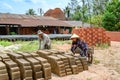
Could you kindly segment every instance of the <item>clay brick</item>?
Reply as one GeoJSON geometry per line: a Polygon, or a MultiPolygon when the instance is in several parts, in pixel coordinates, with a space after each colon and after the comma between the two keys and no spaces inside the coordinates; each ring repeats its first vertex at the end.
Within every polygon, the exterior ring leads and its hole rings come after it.
{"type": "Polygon", "coordinates": [[[7,73],[5,74],[0,74],[0,79],[3,80],[9,80],[8,74],[7,73]]]}

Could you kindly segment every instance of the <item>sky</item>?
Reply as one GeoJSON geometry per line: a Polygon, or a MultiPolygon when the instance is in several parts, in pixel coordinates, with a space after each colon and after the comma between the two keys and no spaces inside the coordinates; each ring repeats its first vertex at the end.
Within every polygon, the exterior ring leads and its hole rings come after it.
{"type": "Polygon", "coordinates": [[[0,13],[7,13],[20,14],[24,14],[29,10],[27,9],[31,9],[31,8],[35,10],[37,15],[38,13],[38,9],[41,8],[42,8],[44,12],[45,12],[50,9],[54,9],[54,8],[58,7],[62,9],[66,8],[64,7],[67,6],[68,2],[70,2],[70,0],[0,0],[0,13]]]}

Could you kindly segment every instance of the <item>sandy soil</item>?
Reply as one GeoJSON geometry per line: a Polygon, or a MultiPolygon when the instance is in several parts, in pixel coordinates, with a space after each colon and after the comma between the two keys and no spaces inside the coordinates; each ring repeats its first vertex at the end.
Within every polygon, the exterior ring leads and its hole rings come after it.
{"type": "Polygon", "coordinates": [[[21,44],[16,44],[12,45],[4,47],[0,45],[0,53],[13,52],[13,50],[16,50],[20,48],[21,44]]]}
{"type": "MultiPolygon", "coordinates": [[[[52,75],[52,79],[50,80],[120,80],[120,42],[111,42],[111,47],[110,47],[106,49],[101,49],[96,48],[94,52],[95,52],[94,55],[94,60],[93,64],[89,66],[89,70],[87,71],[80,72],[79,74],[66,76],[64,77],[58,77],[57,75],[53,74],[52,75]],[[96,61],[98,62],[96,65],[96,61]]],[[[65,44],[61,45],[54,45],[55,48],[60,50],[67,51],[67,52],[70,51],[70,46],[72,45],[68,44],[65,44]]],[[[18,49],[20,45],[13,45],[5,48],[1,46],[0,45],[0,50],[5,51],[12,51],[13,47],[17,47],[15,48],[18,49]]]]}
{"type": "MultiPolygon", "coordinates": [[[[120,80],[120,42],[111,42],[111,47],[110,47],[106,49],[101,49],[99,48],[95,49],[94,54],[94,60],[93,64],[89,66],[89,70],[88,71],[84,71],[80,73],[75,75],[71,75],[63,77],[59,77],[53,74],[53,76],[51,80],[120,80]],[[97,62],[99,63],[95,64],[97,60],[97,62]]],[[[66,44],[62,45],[56,45],[56,49],[57,48],[61,50],[66,51],[67,49],[67,52],[70,48],[70,45],[66,44]]]]}

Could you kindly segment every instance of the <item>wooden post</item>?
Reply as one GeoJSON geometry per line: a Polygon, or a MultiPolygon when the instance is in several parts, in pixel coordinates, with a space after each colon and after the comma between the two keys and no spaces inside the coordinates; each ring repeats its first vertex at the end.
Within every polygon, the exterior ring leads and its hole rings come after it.
{"type": "Polygon", "coordinates": [[[10,35],[10,25],[6,25],[7,36],[8,35],[10,35]]]}
{"type": "Polygon", "coordinates": [[[58,34],[60,34],[61,33],[60,28],[59,26],[58,28],[58,34]]]}
{"type": "Polygon", "coordinates": [[[20,32],[21,27],[20,29],[20,25],[18,25],[18,31],[17,29],[18,33],[17,31],[18,35],[22,34],[20,32]]]}

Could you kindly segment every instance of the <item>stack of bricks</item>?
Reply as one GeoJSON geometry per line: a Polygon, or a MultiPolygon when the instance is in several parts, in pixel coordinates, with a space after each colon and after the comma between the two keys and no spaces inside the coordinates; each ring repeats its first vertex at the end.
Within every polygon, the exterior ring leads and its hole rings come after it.
{"type": "Polygon", "coordinates": [[[51,66],[46,59],[40,57],[36,57],[37,60],[40,61],[40,62],[42,66],[43,74],[43,78],[44,76],[45,80],[51,79],[51,66]]]}
{"type": "Polygon", "coordinates": [[[18,54],[22,55],[24,59],[30,63],[32,70],[33,80],[42,79],[43,77],[43,73],[41,63],[40,65],[39,61],[32,57],[32,55],[28,53],[18,52],[18,54]]]}
{"type": "Polygon", "coordinates": [[[23,59],[23,56],[18,54],[12,53],[8,53],[8,54],[12,60],[16,62],[18,65],[20,69],[20,74],[21,80],[25,80],[23,79],[28,80],[33,80],[32,75],[32,69],[30,64],[27,60],[23,59]]]}
{"type": "Polygon", "coordinates": [[[46,80],[51,79],[51,67],[49,63],[48,64],[47,60],[40,57],[38,56],[40,55],[35,54],[25,53],[19,52],[18,54],[22,55],[24,59],[28,61],[29,62],[30,62],[33,72],[33,80],[37,80],[38,79],[42,80],[45,79],[46,80]],[[43,64],[42,62],[43,60],[43,64]]]}
{"type": "MultiPolygon", "coordinates": [[[[16,63],[10,59],[10,57],[6,54],[1,54],[0,57],[2,58],[2,62],[4,62],[6,66],[8,72],[9,80],[20,80],[21,79],[20,76],[20,70],[17,64],[18,63],[16,63]]],[[[1,78],[0,77],[0,79],[1,79],[1,78]]]]}
{"type": "Polygon", "coordinates": [[[3,80],[9,80],[8,73],[7,72],[6,65],[3,63],[1,57],[0,60],[0,79],[3,80]]]}
{"type": "Polygon", "coordinates": [[[81,59],[79,57],[75,57],[75,62],[77,66],[78,70],[78,72],[80,72],[84,71],[83,65],[81,59]]]}
{"type": "Polygon", "coordinates": [[[80,59],[84,70],[88,70],[88,68],[87,59],[85,57],[81,57],[80,59]]]}
{"type": "Polygon", "coordinates": [[[3,80],[47,80],[51,79],[51,66],[48,62],[47,59],[41,58],[38,54],[34,53],[29,54],[31,53],[16,52],[18,53],[10,53],[4,54],[0,54],[0,79],[3,80]]]}
{"type": "Polygon", "coordinates": [[[49,56],[48,57],[48,61],[51,65],[52,72],[60,76],[61,76],[61,77],[66,75],[65,70],[65,66],[63,62],[62,60],[61,62],[61,59],[53,55],[49,56]]]}
{"type": "Polygon", "coordinates": [[[31,53],[32,56],[39,61],[42,66],[43,76],[45,79],[46,80],[51,79],[51,66],[48,62],[47,59],[40,57],[39,56],[39,55],[35,53],[31,53]]]}
{"type": "Polygon", "coordinates": [[[101,28],[79,28],[77,29],[73,29],[72,34],[74,33],[78,35],[79,35],[80,38],[86,42],[88,42],[86,43],[90,46],[96,46],[96,44],[109,44],[110,46],[110,39],[106,34],[105,29],[101,28]]]}
{"type": "MultiPolygon", "coordinates": [[[[41,57],[37,54],[35,53],[31,53],[32,56],[39,61],[42,66],[43,74],[43,78],[44,76],[45,80],[51,79],[51,66],[48,62],[47,59],[41,57]]],[[[45,55],[42,56],[47,57],[45,55]]]]}
{"type": "Polygon", "coordinates": [[[20,52],[14,53],[0,54],[0,79],[3,80],[47,80],[51,79],[51,73],[57,74],[57,75],[62,77],[63,76],[74,74],[79,74],[77,73],[81,72],[85,70],[88,70],[88,67],[86,58],[82,58],[74,56],[73,56],[70,54],[66,54],[65,52],[57,50],[40,50],[34,53],[24,53],[20,52]]]}
{"type": "Polygon", "coordinates": [[[72,74],[72,72],[69,62],[68,58],[62,55],[57,55],[57,57],[61,58],[61,59],[63,62],[65,67],[66,75],[68,75],[72,74]]]}
{"type": "Polygon", "coordinates": [[[40,54],[40,57],[46,58],[53,53],[43,50],[38,50],[37,53],[42,53],[44,54],[40,54]]]}
{"type": "Polygon", "coordinates": [[[75,62],[75,58],[73,56],[64,54],[65,58],[66,56],[68,60],[70,65],[71,70],[73,74],[78,74],[79,72],[78,73],[78,68],[75,62]]]}
{"type": "Polygon", "coordinates": [[[65,54],[65,53],[58,51],[52,50],[48,51],[50,50],[46,50],[42,51],[40,50],[36,53],[40,55],[38,56],[40,56],[47,59],[50,64],[51,64],[51,68],[52,72],[60,76],[64,76],[74,74],[79,74],[77,73],[81,72],[85,70],[88,70],[87,60],[83,58],[76,58],[76,57],[69,54],[65,54]]]}

